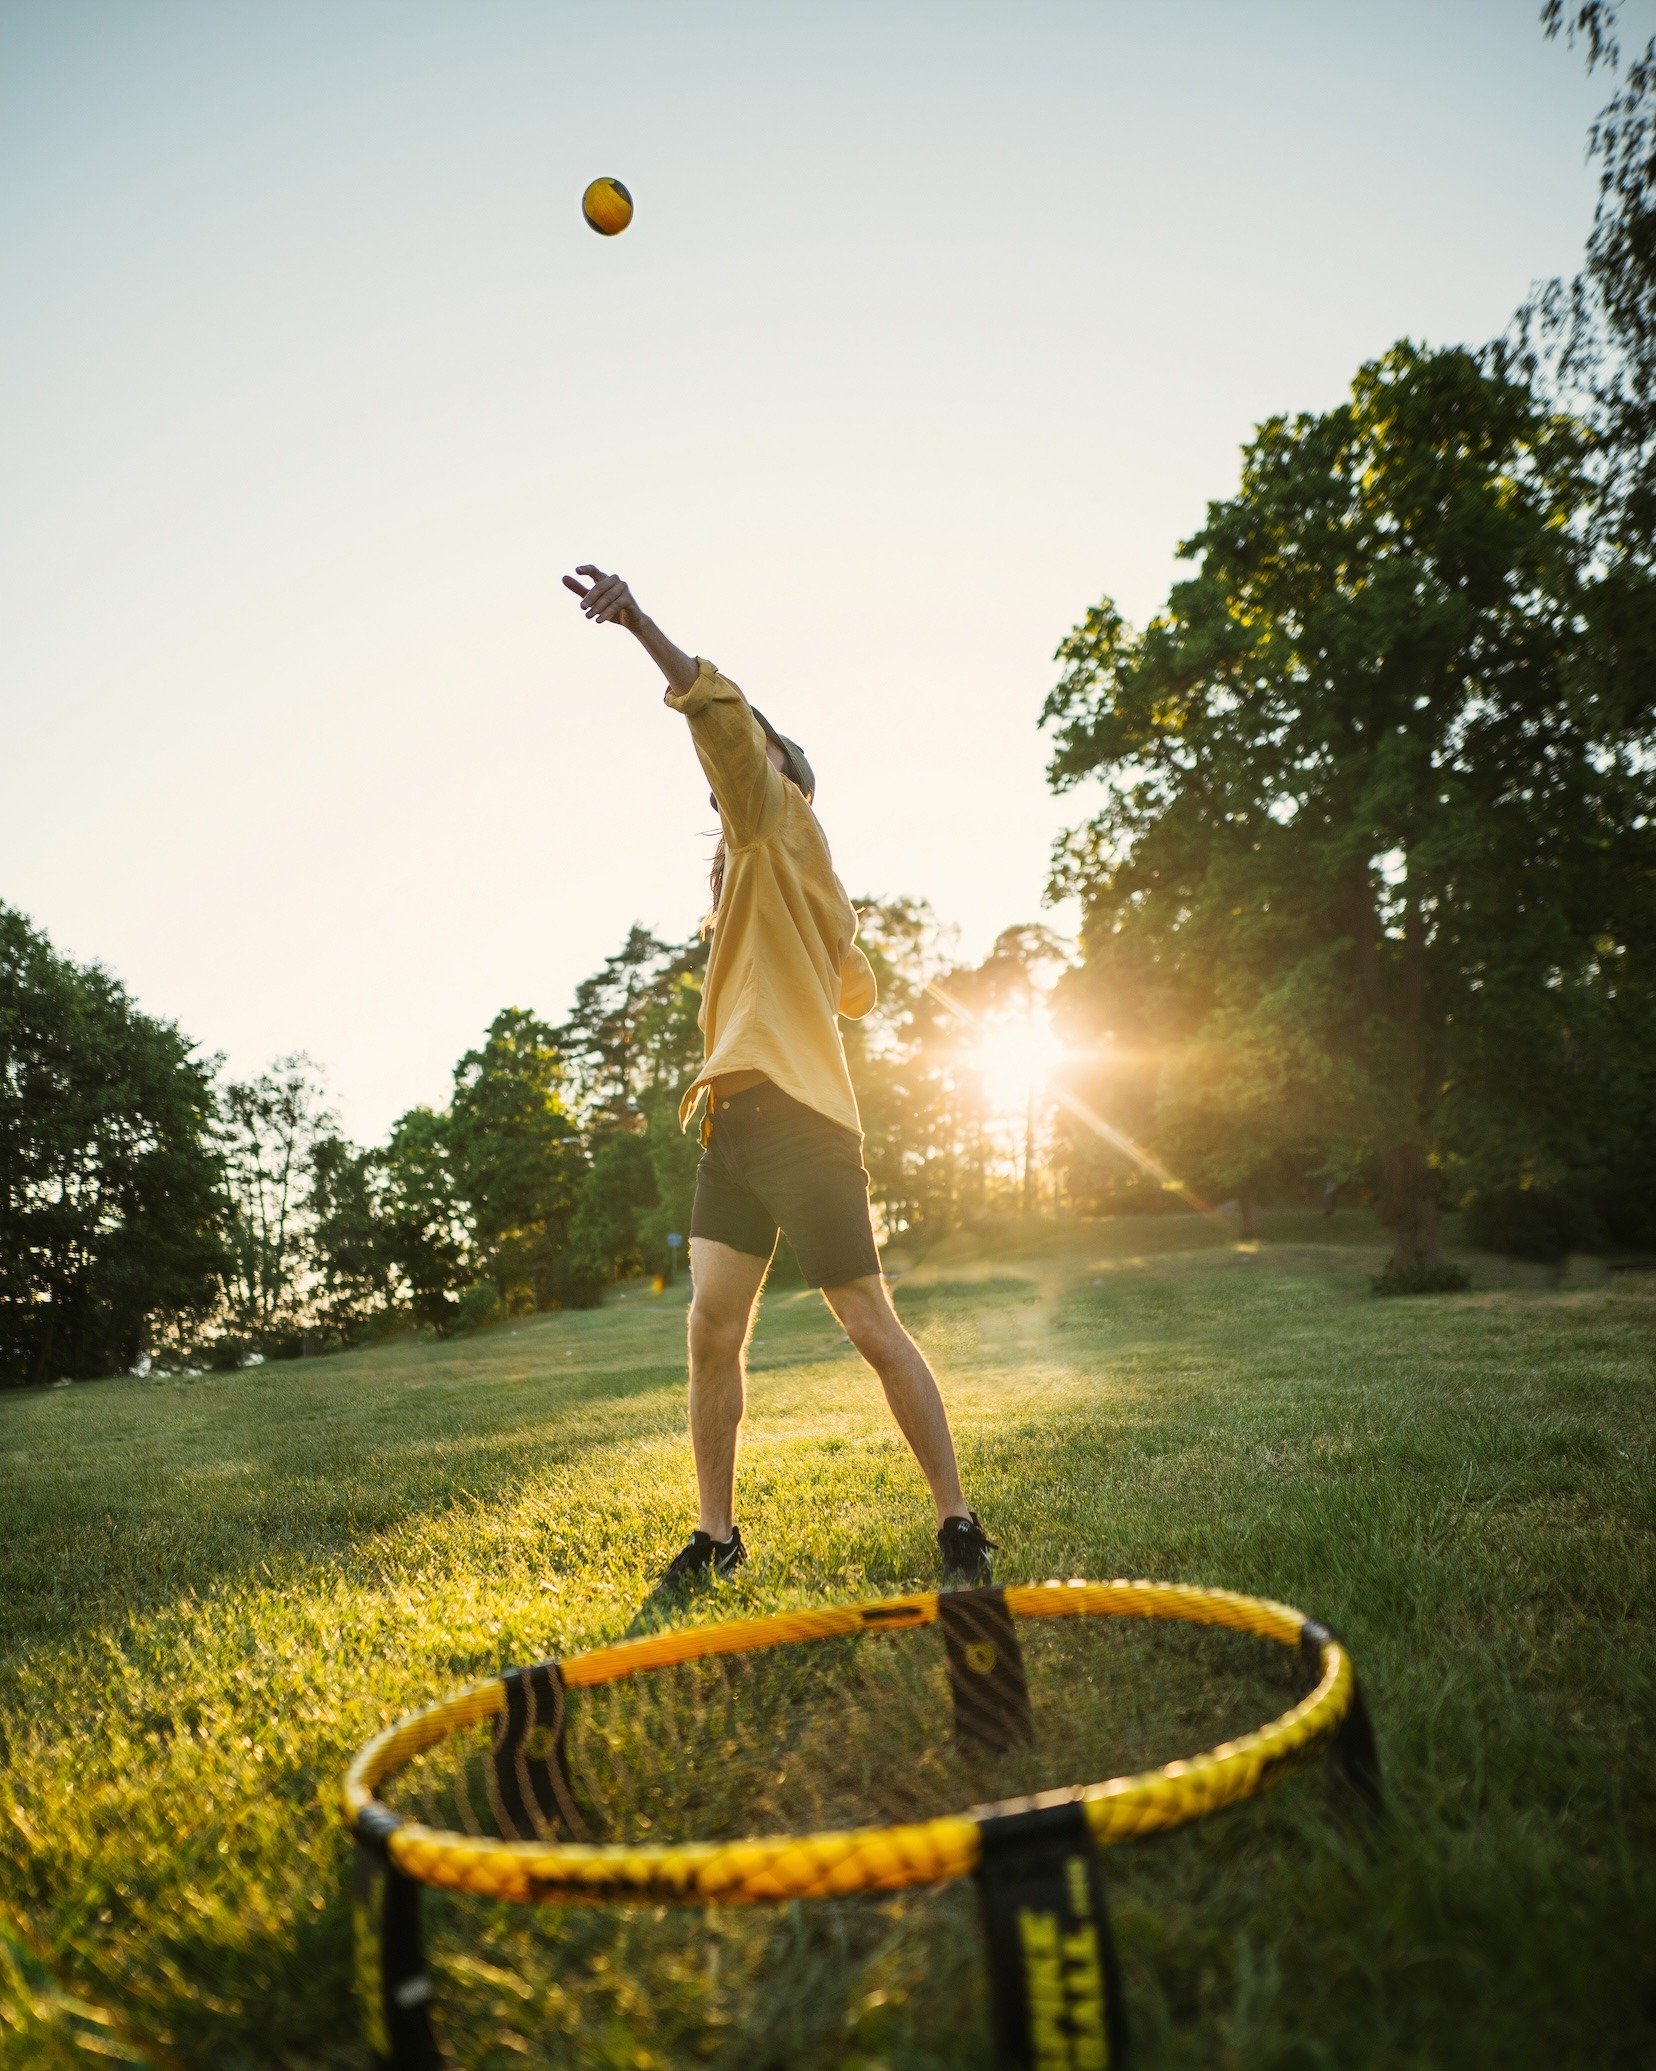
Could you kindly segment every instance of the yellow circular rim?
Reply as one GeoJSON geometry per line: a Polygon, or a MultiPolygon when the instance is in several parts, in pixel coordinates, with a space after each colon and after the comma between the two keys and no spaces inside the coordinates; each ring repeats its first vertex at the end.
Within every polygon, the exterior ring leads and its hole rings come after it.
{"type": "MultiPolygon", "coordinates": [[[[1328,1740],[1352,1706],[1356,1678],[1341,1642],[1317,1626],[1321,1674],[1315,1689],[1275,1721],[1203,1753],[1146,1772],[1000,1803],[920,1823],[670,1846],[632,1846],[492,1840],[439,1831],[403,1817],[376,1799],[377,1786],[446,1735],[498,1714],[506,1701],[501,1680],[475,1686],[400,1721],[365,1745],[345,1775],[340,1803],[353,1829],[369,1814],[396,1869],[425,1885],[511,1901],[748,1903],[892,1891],[972,1874],[979,1864],[984,1820],[1040,1806],[1079,1803],[1100,1846],[1172,1828],[1248,1798],[1287,1765],[1328,1740]]],[[[933,1624],[939,1596],[929,1593],[676,1630],[577,1655],[558,1664],[566,1687],[590,1687],[685,1661],[839,1636],[933,1624]]],[[[1219,1626],[1299,1647],[1311,1621],[1290,1606],[1225,1590],[1131,1580],[1077,1581],[1005,1587],[1005,1606],[1017,1618],[1115,1615],[1219,1626]]]]}

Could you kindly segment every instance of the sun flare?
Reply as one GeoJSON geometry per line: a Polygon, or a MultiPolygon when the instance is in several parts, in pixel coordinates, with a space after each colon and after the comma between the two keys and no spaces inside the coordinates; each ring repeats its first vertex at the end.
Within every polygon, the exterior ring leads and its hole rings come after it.
{"type": "Polygon", "coordinates": [[[965,1051],[972,1068],[981,1076],[987,1098],[998,1112],[1022,1114],[1031,1099],[1045,1091],[1068,1052],[1044,1018],[1019,1019],[987,1023],[975,1032],[965,1051]]]}

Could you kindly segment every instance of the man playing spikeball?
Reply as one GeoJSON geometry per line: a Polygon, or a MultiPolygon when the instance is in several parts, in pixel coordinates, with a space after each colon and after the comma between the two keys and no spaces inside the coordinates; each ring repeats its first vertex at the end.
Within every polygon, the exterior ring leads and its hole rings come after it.
{"type": "Polygon", "coordinates": [[[666,705],[685,716],[721,822],[704,931],[712,936],[699,1021],[706,1037],[703,1069],[680,1106],[686,1128],[706,1095],[691,1231],[692,1298],[688,1325],[690,1426],[700,1501],[699,1525],[661,1578],[665,1586],[727,1575],[747,1558],[733,1511],[737,1439],[744,1408],[744,1356],[749,1330],[780,1230],[788,1237],[807,1282],[818,1290],[875,1374],[935,1500],[944,1584],[986,1585],[992,1545],[964,1498],[947,1416],[935,1377],[893,1310],[873,1237],[859,1116],[836,1016],[862,1017],[875,1002],[875,975],[854,940],[857,924],[813,808],[815,779],[800,747],[777,732],[712,665],[680,650],[640,611],[622,579],[585,564],[565,580],[590,620],[630,631],[667,677],[666,705]]]}

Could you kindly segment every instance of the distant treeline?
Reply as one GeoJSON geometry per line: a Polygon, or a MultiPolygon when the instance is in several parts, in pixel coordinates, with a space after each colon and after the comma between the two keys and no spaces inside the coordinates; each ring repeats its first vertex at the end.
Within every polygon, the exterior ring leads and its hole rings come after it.
{"type": "MultiPolygon", "coordinates": [[[[15,1383],[128,1370],[143,1358],[224,1365],[338,1347],[411,1326],[447,1332],[549,1308],[592,1305],[619,1276],[672,1272],[688,1230],[697,1146],[678,1126],[679,1099],[701,1063],[698,1013],[706,944],[663,942],[641,927],[582,985],[561,1024],[507,1007],[455,1066],[448,1104],[405,1112],[382,1145],[360,1148],[339,1134],[321,1075],[305,1056],[284,1058],[250,1081],[225,1077],[172,1026],[142,1014],[113,977],[61,958],[22,915],[0,906],[0,1377],[15,1383]]],[[[983,1017],[1028,1004],[1062,956],[1045,929],[1009,929],[984,964],[957,969],[928,910],[913,901],[867,901],[862,934],[882,988],[879,1009],[847,1033],[878,1209],[889,1231],[938,1231],[1058,1185],[1047,1139],[1001,1113],[973,1043],[983,1017]]]]}

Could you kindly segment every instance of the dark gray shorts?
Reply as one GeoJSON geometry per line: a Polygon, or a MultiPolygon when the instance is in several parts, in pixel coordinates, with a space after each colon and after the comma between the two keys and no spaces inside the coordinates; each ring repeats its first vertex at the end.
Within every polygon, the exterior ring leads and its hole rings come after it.
{"type": "Polygon", "coordinates": [[[714,1103],[698,1169],[690,1233],[766,1260],[773,1254],[779,1229],[788,1236],[807,1284],[820,1288],[836,1287],[880,1271],[859,1136],[765,1081],[714,1103]]]}

